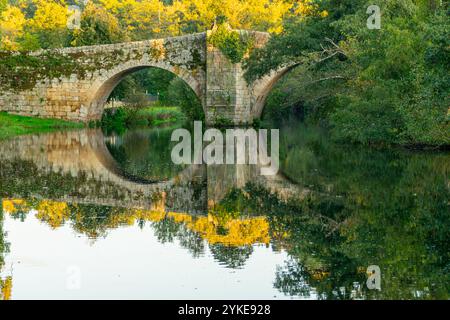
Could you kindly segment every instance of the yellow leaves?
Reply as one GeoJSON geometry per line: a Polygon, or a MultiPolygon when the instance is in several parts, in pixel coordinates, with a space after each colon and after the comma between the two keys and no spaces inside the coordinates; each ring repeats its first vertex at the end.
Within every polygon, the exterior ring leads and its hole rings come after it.
{"type": "Polygon", "coordinates": [[[198,217],[194,217],[188,214],[171,212],[168,213],[139,210],[134,212],[133,215],[147,221],[158,222],[166,218],[171,219],[178,224],[184,224],[188,229],[197,233],[211,244],[222,244],[230,246],[244,246],[258,243],[267,244],[270,242],[269,229],[269,225],[267,221],[264,217],[253,218],[241,220],[242,219],[228,219],[228,221],[224,222],[222,228],[226,230],[225,234],[219,232],[220,227],[219,219],[213,215],[198,217]]]}
{"type": "MultiPolygon", "coordinates": [[[[1,38],[0,49],[9,50],[17,50],[21,49],[19,42],[20,38],[30,34],[24,32],[31,32],[49,31],[62,30],[66,28],[68,15],[67,7],[65,5],[55,1],[34,0],[32,4],[36,6],[36,10],[32,18],[27,19],[22,9],[26,9],[24,2],[18,6],[8,5],[4,11],[0,14],[0,30],[1,38]]],[[[25,4],[28,6],[31,4],[27,3],[25,4]]]]}
{"type": "Polygon", "coordinates": [[[295,8],[294,13],[298,15],[308,15],[313,13],[314,7],[311,0],[305,0],[301,1],[297,1],[295,5],[295,8]]]}
{"type": "Polygon", "coordinates": [[[40,202],[37,208],[38,213],[35,215],[38,219],[49,224],[53,229],[55,229],[63,225],[65,221],[70,217],[70,211],[66,202],[56,202],[44,200],[40,202]]]}
{"type": "Polygon", "coordinates": [[[0,49],[7,50],[18,50],[18,45],[16,41],[17,38],[23,35],[23,31],[26,20],[25,16],[19,8],[9,5],[8,5],[5,10],[1,13],[0,18],[0,30],[1,38],[0,49]]]}
{"type": "Polygon", "coordinates": [[[222,244],[230,246],[244,246],[258,243],[267,244],[270,242],[269,231],[269,225],[266,219],[262,217],[247,219],[243,220],[239,219],[233,219],[226,222],[223,228],[227,231],[225,235],[218,232],[219,229],[215,219],[209,215],[208,217],[204,217],[198,218],[195,222],[187,224],[187,227],[193,231],[197,232],[211,244],[222,244]]]}
{"type": "Polygon", "coordinates": [[[19,33],[23,31],[23,27],[26,21],[25,16],[19,8],[9,5],[8,5],[6,9],[1,13],[0,26],[2,34],[7,33],[11,34],[15,32],[19,33]]]}
{"type": "Polygon", "coordinates": [[[100,0],[100,2],[107,10],[113,12],[111,13],[117,14],[123,5],[123,1],[117,0],[100,0]]]}
{"type": "Polygon", "coordinates": [[[3,200],[2,205],[4,213],[5,212],[11,214],[16,212],[17,210],[15,206],[15,204],[13,200],[3,200]]]}
{"type": "Polygon", "coordinates": [[[124,11],[128,11],[137,6],[139,3],[144,2],[150,2],[147,0],[140,1],[132,0],[99,0],[100,4],[106,8],[107,10],[116,15],[119,14],[123,13],[124,11]]]}
{"type": "Polygon", "coordinates": [[[0,290],[1,288],[0,295],[0,300],[9,300],[11,299],[12,289],[12,277],[10,276],[4,279],[0,279],[0,290]]]}
{"type": "Polygon", "coordinates": [[[172,219],[177,223],[184,223],[189,224],[187,223],[192,223],[193,219],[191,215],[186,214],[174,213],[172,212],[168,214],[168,217],[172,219]]]}
{"type": "Polygon", "coordinates": [[[326,11],[320,11],[318,10],[318,6],[311,0],[300,0],[302,1],[297,1],[294,6],[294,14],[300,16],[307,16],[314,15],[322,17],[327,17],[329,13],[326,11]]]}
{"type": "MultiPolygon", "coordinates": [[[[147,30],[163,36],[172,35],[177,35],[188,32],[185,28],[190,25],[197,26],[191,30],[202,31],[210,29],[218,16],[224,16],[234,29],[251,29],[279,33],[283,30],[282,20],[285,15],[290,13],[294,5],[293,1],[279,0],[185,0],[174,1],[170,4],[165,4],[159,0],[101,0],[100,3],[110,12],[124,19],[128,30],[134,32],[140,32],[147,30]]],[[[306,14],[311,11],[309,0],[296,1],[299,5],[298,13],[306,14]]]]}
{"type": "Polygon", "coordinates": [[[2,201],[2,203],[3,211],[11,215],[19,211],[19,210],[24,212],[29,210],[26,202],[25,200],[17,199],[6,199],[2,201]]]}
{"type": "Polygon", "coordinates": [[[260,0],[253,0],[249,1],[244,1],[245,6],[243,15],[238,17],[238,21],[247,21],[247,23],[242,23],[241,29],[253,29],[275,33],[279,33],[283,30],[282,21],[284,16],[289,13],[292,6],[291,2],[279,0],[270,1],[260,0]]]}
{"type": "Polygon", "coordinates": [[[320,271],[313,271],[311,275],[311,277],[315,280],[319,281],[323,280],[328,277],[330,276],[330,272],[322,271],[318,270],[320,271]]]}
{"type": "MultiPolygon", "coordinates": [[[[283,18],[293,14],[300,15],[319,14],[326,17],[327,12],[318,12],[311,0],[299,0],[295,1],[281,0],[179,0],[170,2],[159,0],[100,0],[96,2],[90,1],[83,11],[83,19],[88,15],[94,20],[106,15],[99,10],[93,10],[93,6],[100,8],[112,17],[105,20],[106,28],[114,33],[120,34],[120,42],[124,39],[141,40],[159,37],[175,36],[188,33],[201,32],[211,29],[217,17],[224,17],[234,29],[241,29],[265,31],[280,34],[283,30],[283,18]]],[[[19,2],[14,6],[9,4],[0,17],[1,48],[12,50],[20,49],[21,38],[25,32],[40,33],[44,39],[40,45],[44,47],[60,46],[63,41],[69,15],[66,2],[57,0],[32,0],[19,2]],[[33,16],[27,19],[23,12],[34,12],[33,16]],[[29,10],[32,3],[36,10],[29,10]]],[[[80,31],[74,30],[75,35],[72,45],[82,45],[87,43],[77,41],[80,31]]],[[[97,34],[93,42],[101,38],[101,31],[94,30],[89,31],[97,34]]]]}
{"type": "MultiPolygon", "coordinates": [[[[236,214],[230,214],[221,210],[215,211],[207,216],[194,216],[184,213],[166,212],[163,210],[147,210],[137,209],[135,210],[116,210],[99,226],[100,230],[115,229],[121,226],[132,226],[138,221],[160,222],[166,219],[171,219],[177,224],[184,224],[186,228],[199,234],[200,236],[211,244],[223,244],[229,246],[244,246],[256,244],[269,244],[270,240],[269,231],[269,224],[265,217],[260,217],[244,219],[236,218],[236,214]]],[[[83,218],[81,212],[74,211],[72,215],[68,204],[64,202],[58,202],[47,200],[43,200],[38,203],[36,209],[36,218],[41,221],[48,224],[51,228],[55,229],[61,226],[72,217],[74,217],[75,229],[87,234],[92,238],[96,238],[99,234],[96,230],[86,229],[83,227],[83,218]]],[[[5,199],[2,203],[3,209],[6,213],[13,214],[20,210],[22,211],[31,209],[25,200],[17,199],[5,199]]],[[[282,238],[287,237],[287,234],[281,234],[282,238]]],[[[75,209],[79,206],[75,205],[75,209]]]]}
{"type": "Polygon", "coordinates": [[[112,229],[118,228],[120,226],[132,226],[135,224],[136,220],[136,216],[128,214],[123,214],[120,213],[112,215],[108,222],[108,227],[112,229]]]}
{"type": "MultiPolygon", "coordinates": [[[[158,34],[161,30],[161,15],[164,10],[164,6],[163,3],[157,0],[148,0],[146,1],[141,1],[127,4],[130,9],[123,13],[125,22],[127,26],[128,30],[137,31],[149,29],[158,34]]],[[[112,11],[117,13],[118,9],[112,11]]]]}
{"type": "Polygon", "coordinates": [[[39,0],[35,0],[35,2],[37,9],[33,17],[30,21],[30,25],[33,29],[38,30],[55,30],[62,29],[66,28],[68,16],[68,12],[66,6],[54,1],[39,0]]]}
{"type": "Polygon", "coordinates": [[[161,221],[165,218],[166,214],[164,211],[143,210],[142,210],[134,210],[133,214],[136,218],[137,219],[146,221],[157,222],[161,221]]]}
{"type": "Polygon", "coordinates": [[[179,2],[183,6],[186,20],[195,21],[201,21],[205,29],[209,29],[214,22],[217,16],[225,16],[232,28],[237,29],[253,29],[272,32],[282,30],[282,18],[292,7],[292,2],[281,0],[249,0],[245,1],[239,0],[208,0],[204,1],[194,0],[183,0],[179,2]]]}

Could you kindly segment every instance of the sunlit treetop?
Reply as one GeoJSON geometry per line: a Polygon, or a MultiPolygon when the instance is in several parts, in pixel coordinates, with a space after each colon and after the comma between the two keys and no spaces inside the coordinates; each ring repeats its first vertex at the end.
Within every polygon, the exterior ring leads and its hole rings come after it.
{"type": "Polygon", "coordinates": [[[138,27],[150,27],[151,31],[156,33],[161,32],[166,32],[170,34],[178,34],[193,31],[203,31],[211,28],[217,16],[225,16],[233,28],[240,29],[254,29],[273,32],[280,31],[283,16],[288,13],[293,7],[292,1],[278,0],[249,0],[245,1],[237,0],[186,0],[174,1],[169,5],[168,1],[150,0],[139,1],[133,0],[100,0],[100,3],[108,10],[114,14],[120,16],[127,24],[132,31],[140,28],[138,27]]]}
{"type": "Polygon", "coordinates": [[[316,7],[312,4],[312,0],[300,0],[296,1],[278,0],[182,0],[175,1],[159,0],[91,0],[87,1],[79,0],[22,0],[10,1],[0,0],[0,20],[1,48],[9,50],[34,50],[36,46],[45,48],[67,46],[96,41],[96,37],[92,37],[93,32],[101,33],[105,30],[114,29],[114,40],[99,36],[103,42],[114,42],[118,39],[139,40],[200,32],[211,29],[218,17],[225,19],[234,29],[246,29],[279,33],[283,31],[283,18],[294,15],[301,16],[315,14],[316,7]],[[99,23],[82,25],[80,30],[68,30],[67,26],[68,16],[68,5],[78,4],[83,11],[82,15],[85,20],[101,20],[102,30],[96,29],[99,23]],[[102,17],[106,17],[105,12],[111,16],[106,19],[99,17],[99,11],[102,17]],[[115,24],[110,28],[103,23],[110,23],[115,24]],[[74,42],[74,38],[85,39],[74,42]],[[88,32],[88,36],[81,35],[88,32]]]}
{"type": "Polygon", "coordinates": [[[68,12],[67,8],[64,2],[56,1],[37,0],[33,0],[36,10],[33,17],[29,22],[31,27],[38,30],[49,30],[60,29],[65,28],[67,24],[68,12]]]}
{"type": "Polygon", "coordinates": [[[13,6],[7,5],[0,15],[0,27],[1,41],[0,48],[8,50],[14,50],[18,49],[18,45],[15,41],[16,38],[22,36],[24,28],[26,21],[25,16],[19,8],[13,6]]]}
{"type": "Polygon", "coordinates": [[[12,277],[6,277],[5,279],[1,279],[0,277],[0,300],[9,300],[11,299],[12,285],[12,277]]]}

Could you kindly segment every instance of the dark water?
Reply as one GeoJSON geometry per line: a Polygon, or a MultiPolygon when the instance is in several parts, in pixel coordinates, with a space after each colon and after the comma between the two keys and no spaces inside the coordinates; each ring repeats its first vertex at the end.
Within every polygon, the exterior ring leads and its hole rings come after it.
{"type": "Polygon", "coordinates": [[[329,142],[324,133],[291,127],[282,129],[281,153],[282,169],[277,177],[262,177],[257,166],[177,166],[171,163],[171,129],[140,130],[130,131],[121,136],[105,136],[98,130],[89,130],[20,137],[0,142],[0,200],[2,212],[0,227],[0,261],[1,297],[14,299],[33,298],[65,298],[211,299],[448,299],[450,286],[449,271],[449,191],[450,154],[436,152],[378,151],[365,148],[339,146],[329,142]],[[368,290],[366,268],[375,264],[381,269],[381,290],[368,290]]]}

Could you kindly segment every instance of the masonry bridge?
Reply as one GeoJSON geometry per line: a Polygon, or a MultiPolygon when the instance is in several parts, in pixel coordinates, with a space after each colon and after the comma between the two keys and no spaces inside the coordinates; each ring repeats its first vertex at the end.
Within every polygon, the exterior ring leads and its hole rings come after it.
{"type": "Polygon", "coordinates": [[[190,213],[197,214],[206,212],[208,207],[219,202],[234,188],[243,188],[249,181],[259,183],[273,193],[284,199],[304,196],[306,191],[290,183],[281,176],[269,177],[260,176],[260,167],[244,165],[219,165],[215,166],[195,165],[189,166],[173,177],[164,181],[156,182],[134,179],[123,172],[112,157],[105,143],[105,138],[100,130],[82,130],[35,135],[22,136],[0,142],[0,197],[9,198],[33,198],[84,204],[190,213]]]}
{"type": "MultiPolygon", "coordinates": [[[[208,124],[213,124],[219,120],[226,120],[237,125],[251,123],[261,115],[267,95],[280,77],[290,69],[288,67],[275,71],[250,85],[245,81],[241,63],[233,63],[207,40],[213,31],[171,38],[116,44],[69,48],[29,53],[26,57],[39,58],[37,63],[16,67],[15,76],[8,74],[0,75],[0,111],[6,111],[22,115],[58,118],[68,120],[85,122],[100,119],[107,99],[113,90],[127,75],[145,68],[154,67],[163,69],[175,74],[189,85],[202,103],[208,124]],[[46,60],[57,65],[45,65],[46,60]]],[[[269,33],[242,30],[237,32],[246,39],[250,39],[253,47],[263,47],[269,39],[269,33]]]]}

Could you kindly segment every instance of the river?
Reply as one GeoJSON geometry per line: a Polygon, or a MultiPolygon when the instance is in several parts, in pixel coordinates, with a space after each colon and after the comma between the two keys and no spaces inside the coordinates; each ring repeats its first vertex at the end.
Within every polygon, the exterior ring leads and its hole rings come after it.
{"type": "Polygon", "coordinates": [[[0,275],[3,299],[419,299],[448,299],[450,290],[449,229],[450,156],[448,152],[413,152],[405,150],[377,150],[361,147],[336,145],[328,140],[326,134],[286,126],[281,133],[281,171],[275,177],[262,177],[256,165],[174,165],[171,160],[171,129],[134,129],[118,135],[90,129],[18,137],[0,142],[0,275]],[[381,290],[370,290],[366,284],[368,266],[380,266],[381,290]]]}

